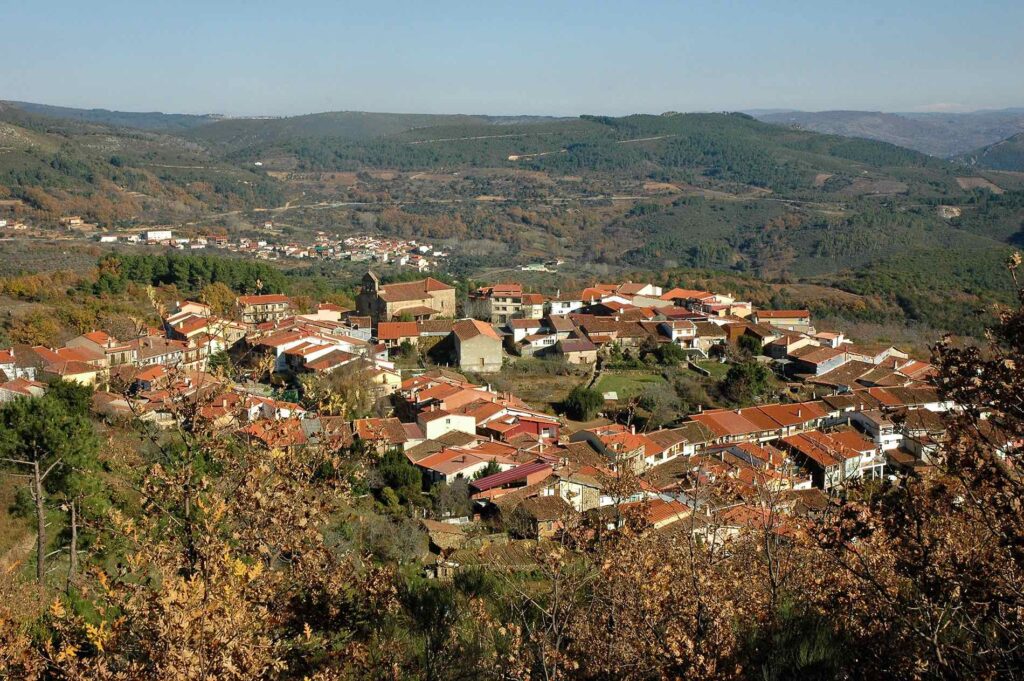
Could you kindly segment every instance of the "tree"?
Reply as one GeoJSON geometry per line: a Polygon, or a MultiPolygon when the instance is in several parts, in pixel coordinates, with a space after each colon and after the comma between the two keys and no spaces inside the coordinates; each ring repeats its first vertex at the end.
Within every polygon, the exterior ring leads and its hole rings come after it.
{"type": "Polygon", "coordinates": [[[81,392],[71,387],[56,385],[56,394],[48,394],[39,398],[19,398],[0,409],[0,459],[10,466],[30,472],[14,474],[28,479],[36,517],[36,577],[41,584],[44,580],[47,542],[46,504],[49,494],[63,493],[77,503],[75,498],[89,482],[89,472],[97,468],[96,457],[98,442],[87,416],[75,408],[81,397],[81,392]]]}
{"type": "Polygon", "coordinates": [[[666,365],[674,365],[685,361],[687,355],[676,343],[661,343],[655,352],[660,363],[666,365]]]}
{"type": "Polygon", "coordinates": [[[738,348],[749,355],[755,357],[762,354],[763,348],[761,341],[754,336],[743,334],[745,335],[740,336],[737,342],[738,348]]]}
{"type": "Polygon", "coordinates": [[[680,407],[680,401],[673,388],[666,383],[656,382],[645,386],[637,398],[637,405],[649,413],[645,426],[649,429],[659,427],[673,420],[678,415],[680,407]]]}
{"type": "Polygon", "coordinates": [[[918,678],[1006,678],[1024,666],[1024,631],[1019,625],[1024,606],[1024,506],[1024,446],[1024,287],[1016,276],[1022,260],[1016,253],[1008,264],[1019,294],[1016,308],[1002,310],[985,346],[959,345],[948,337],[934,347],[932,360],[938,373],[935,383],[940,399],[956,403],[958,408],[945,414],[946,438],[932,475],[909,477],[875,495],[845,505],[836,519],[820,529],[823,546],[841,569],[824,599],[848,603],[843,627],[860,635],[859,655],[866,664],[861,673],[875,678],[903,676],[911,667],[918,678]]]}
{"type": "Polygon", "coordinates": [[[604,405],[604,399],[602,394],[596,390],[578,384],[570,392],[563,404],[564,408],[576,421],[588,421],[593,419],[604,405]]]}
{"type": "Polygon", "coordinates": [[[317,374],[302,375],[299,379],[305,404],[310,408],[324,415],[337,415],[349,418],[359,418],[371,415],[374,409],[376,395],[366,379],[365,366],[359,362],[352,362],[336,369],[325,375],[317,374]]]}
{"type": "Polygon", "coordinates": [[[731,401],[738,404],[746,404],[763,395],[770,388],[771,373],[767,367],[753,359],[731,365],[721,384],[723,394],[731,401]]]}
{"type": "Polygon", "coordinates": [[[485,466],[485,467],[476,472],[473,476],[473,480],[477,480],[501,472],[501,469],[497,462],[492,459],[485,466]]]}
{"type": "Polygon", "coordinates": [[[8,330],[8,335],[12,342],[30,345],[41,345],[52,346],[57,343],[61,331],[60,326],[55,320],[52,314],[36,311],[13,319],[8,330]]]}
{"type": "Polygon", "coordinates": [[[231,317],[234,311],[236,296],[235,292],[225,284],[221,282],[216,282],[208,284],[202,288],[199,296],[200,302],[209,306],[213,315],[224,317],[231,317]]]}
{"type": "Polygon", "coordinates": [[[469,516],[472,512],[472,502],[470,498],[468,483],[464,478],[458,478],[451,483],[441,482],[435,485],[431,490],[436,515],[440,518],[469,516]]]}

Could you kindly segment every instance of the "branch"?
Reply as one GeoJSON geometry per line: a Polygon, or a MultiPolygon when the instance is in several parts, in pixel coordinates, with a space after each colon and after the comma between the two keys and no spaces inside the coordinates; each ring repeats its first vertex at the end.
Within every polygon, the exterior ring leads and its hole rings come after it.
{"type": "Polygon", "coordinates": [[[1,457],[0,461],[3,461],[20,465],[34,466],[34,462],[4,457],[1,457]]]}

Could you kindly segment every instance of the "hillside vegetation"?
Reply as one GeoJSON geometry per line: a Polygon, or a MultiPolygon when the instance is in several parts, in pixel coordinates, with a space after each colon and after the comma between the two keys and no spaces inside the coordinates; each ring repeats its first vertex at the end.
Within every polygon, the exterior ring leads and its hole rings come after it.
{"type": "Polygon", "coordinates": [[[454,250],[449,271],[463,278],[550,258],[565,260],[578,275],[627,269],[654,272],[698,268],[754,275],[775,283],[820,286],[870,298],[870,304],[842,312],[868,322],[917,322],[962,333],[981,333],[986,304],[1013,298],[1008,282],[994,274],[1011,247],[1024,243],[1024,185],[1011,174],[976,170],[885,142],[826,134],[766,123],[744,114],[677,114],[563,119],[338,112],[288,118],[220,120],[193,126],[179,135],[128,128],[38,114],[8,105],[0,107],[0,194],[23,200],[35,216],[53,222],[59,214],[78,213],[103,225],[151,224],[158,221],[224,225],[230,213],[240,229],[265,218],[251,209],[269,207],[294,236],[315,230],[376,231],[401,237],[437,240],[454,250]]]}
{"type": "Polygon", "coordinates": [[[163,132],[179,132],[221,120],[220,116],[209,114],[201,115],[179,114],[170,114],[159,112],[128,112],[103,109],[81,109],[24,102],[11,101],[6,103],[26,112],[50,117],[111,126],[126,127],[163,132]]]}
{"type": "Polygon", "coordinates": [[[218,160],[201,146],[173,135],[42,116],[0,103],[0,190],[1,198],[19,199],[51,220],[59,214],[76,213],[101,224],[190,218],[209,210],[230,210],[283,202],[285,193],[280,185],[254,169],[241,169],[218,160]]]}
{"type": "Polygon", "coordinates": [[[962,160],[971,165],[996,170],[1019,172],[1024,172],[1024,133],[1020,133],[1006,139],[973,151],[965,155],[962,160]]]}
{"type": "Polygon", "coordinates": [[[233,150],[253,145],[280,143],[295,139],[336,138],[350,140],[365,140],[399,133],[418,128],[502,125],[517,122],[527,123],[552,119],[544,117],[499,117],[489,116],[375,113],[352,111],[339,111],[278,118],[248,118],[226,119],[192,129],[188,135],[193,139],[216,146],[223,150],[233,150]]]}

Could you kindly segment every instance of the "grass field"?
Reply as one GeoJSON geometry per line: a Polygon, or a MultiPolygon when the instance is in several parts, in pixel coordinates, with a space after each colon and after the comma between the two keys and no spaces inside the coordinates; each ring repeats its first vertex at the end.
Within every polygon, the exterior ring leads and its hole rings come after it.
{"type": "Polygon", "coordinates": [[[660,375],[641,372],[616,372],[603,374],[596,387],[601,393],[616,392],[619,400],[626,399],[639,393],[647,386],[652,384],[665,383],[664,379],[660,375]]]}
{"type": "Polygon", "coordinates": [[[729,364],[711,360],[702,360],[694,362],[696,365],[710,372],[712,380],[720,380],[724,378],[729,369],[729,364]]]}
{"type": "Polygon", "coordinates": [[[0,561],[4,558],[9,552],[21,543],[31,532],[29,522],[23,518],[12,516],[10,510],[15,501],[18,489],[24,485],[24,480],[6,475],[0,475],[0,561]]]}

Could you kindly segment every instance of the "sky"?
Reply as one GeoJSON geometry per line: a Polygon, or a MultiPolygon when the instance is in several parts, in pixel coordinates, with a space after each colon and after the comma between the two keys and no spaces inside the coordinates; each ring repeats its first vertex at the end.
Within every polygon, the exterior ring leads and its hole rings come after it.
{"type": "Polygon", "coordinates": [[[1024,0],[845,0],[732,2],[699,0],[611,2],[601,0],[349,1],[344,0],[119,2],[104,0],[0,0],[4,39],[0,61],[0,98],[86,108],[237,115],[289,115],[335,110],[441,113],[572,115],[768,109],[859,109],[893,111],[956,111],[1024,106],[1024,0]]]}

